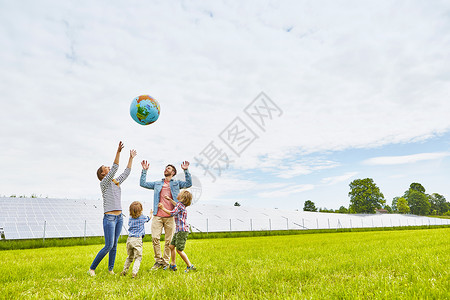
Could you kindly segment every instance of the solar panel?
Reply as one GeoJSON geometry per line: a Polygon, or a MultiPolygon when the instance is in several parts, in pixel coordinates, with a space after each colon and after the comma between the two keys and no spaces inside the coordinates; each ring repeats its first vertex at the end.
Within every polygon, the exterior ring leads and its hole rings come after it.
{"type": "MultiPolygon", "coordinates": [[[[211,205],[196,203],[188,208],[188,221],[193,232],[210,232],[295,229],[299,230],[316,229],[354,228],[432,225],[439,225],[450,224],[450,220],[410,215],[388,214],[367,215],[322,213],[316,212],[290,211],[274,209],[211,205]]],[[[103,236],[103,206],[101,200],[80,200],[36,198],[14,198],[0,197],[0,231],[4,231],[5,239],[53,238],[66,237],[103,236]]],[[[121,234],[127,234],[128,212],[129,203],[123,202],[124,224],[121,234]]],[[[142,202],[145,214],[154,206],[149,202],[142,202]]],[[[147,235],[151,232],[151,222],[144,224],[147,235]]]]}
{"type": "Polygon", "coordinates": [[[366,215],[358,214],[346,214],[294,211],[290,211],[275,209],[256,208],[230,207],[202,204],[197,204],[188,208],[188,221],[191,225],[194,232],[238,231],[265,230],[288,230],[328,229],[351,228],[386,227],[399,226],[438,225],[450,224],[450,220],[446,219],[440,219],[411,215],[389,214],[370,214],[366,215]]]}

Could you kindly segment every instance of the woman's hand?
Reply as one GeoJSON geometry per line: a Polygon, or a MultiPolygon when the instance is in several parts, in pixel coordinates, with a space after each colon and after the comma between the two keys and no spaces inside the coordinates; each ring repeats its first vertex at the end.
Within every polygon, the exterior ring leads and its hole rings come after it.
{"type": "Polygon", "coordinates": [[[119,154],[124,147],[124,143],[123,145],[122,141],[120,141],[118,147],[117,151],[119,154]]]}

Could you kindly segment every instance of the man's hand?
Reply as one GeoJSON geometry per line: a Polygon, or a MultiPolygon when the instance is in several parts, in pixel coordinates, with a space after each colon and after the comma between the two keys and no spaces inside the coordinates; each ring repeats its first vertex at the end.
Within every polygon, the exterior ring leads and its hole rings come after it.
{"type": "Polygon", "coordinates": [[[183,170],[187,170],[189,166],[189,162],[188,161],[184,161],[181,165],[181,167],[183,170]]]}
{"type": "Polygon", "coordinates": [[[159,202],[158,207],[162,209],[163,207],[164,209],[164,207],[162,203],[160,203],[159,202]]]}
{"type": "Polygon", "coordinates": [[[148,170],[149,169],[149,165],[147,161],[145,160],[144,159],[141,163],[142,167],[144,170],[148,170]]]}

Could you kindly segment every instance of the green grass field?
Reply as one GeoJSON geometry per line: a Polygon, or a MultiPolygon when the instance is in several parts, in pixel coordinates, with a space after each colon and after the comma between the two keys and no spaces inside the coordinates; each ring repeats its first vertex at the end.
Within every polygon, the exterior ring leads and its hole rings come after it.
{"type": "MultiPolygon", "coordinates": [[[[144,243],[144,256],[137,279],[107,274],[107,256],[99,266],[96,277],[88,276],[87,271],[94,257],[103,246],[96,245],[1,251],[0,270],[1,298],[40,298],[145,299],[155,298],[192,299],[216,298],[221,299],[270,299],[274,298],[289,299],[369,299],[373,298],[390,299],[450,299],[450,228],[425,230],[328,233],[282,236],[188,240],[186,252],[199,271],[193,273],[184,274],[184,263],[177,257],[179,272],[149,271],[153,263],[153,252],[150,242],[144,243]]],[[[126,257],[125,244],[119,245],[114,272],[120,273],[126,257]]]]}

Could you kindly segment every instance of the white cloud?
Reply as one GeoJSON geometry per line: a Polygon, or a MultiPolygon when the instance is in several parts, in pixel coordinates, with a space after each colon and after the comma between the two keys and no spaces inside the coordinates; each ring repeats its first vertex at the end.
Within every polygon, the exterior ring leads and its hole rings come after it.
{"type": "Polygon", "coordinates": [[[358,174],[358,172],[349,172],[342,175],[329,177],[323,178],[321,181],[322,184],[327,185],[333,185],[338,183],[347,181],[358,174]]]}
{"type": "Polygon", "coordinates": [[[312,184],[302,184],[298,185],[292,185],[281,189],[271,190],[260,192],[257,194],[259,197],[276,199],[280,201],[281,201],[283,197],[288,197],[294,194],[295,194],[311,190],[313,190],[315,186],[312,184]]]}
{"type": "Polygon", "coordinates": [[[235,158],[232,164],[234,168],[245,170],[252,170],[257,169],[268,174],[274,174],[277,178],[288,179],[303,175],[307,175],[317,171],[330,169],[339,167],[340,163],[326,158],[324,155],[304,155],[302,151],[289,149],[270,150],[265,147],[260,147],[260,145],[266,143],[263,141],[256,141],[254,145],[250,145],[249,149],[244,152],[241,158],[235,158]],[[266,151],[269,151],[269,156],[266,151]]]}
{"type": "Polygon", "coordinates": [[[305,163],[295,164],[285,164],[276,170],[277,177],[287,179],[295,177],[299,175],[305,175],[313,173],[315,171],[329,169],[339,166],[339,163],[334,162],[330,161],[317,161],[310,164],[305,163]]]}
{"type": "Polygon", "coordinates": [[[435,160],[441,159],[450,156],[450,152],[440,152],[438,153],[423,153],[410,155],[400,156],[390,156],[376,157],[365,160],[362,164],[371,165],[389,165],[410,164],[415,163],[420,161],[435,160]]]}
{"type": "MultiPolygon", "coordinates": [[[[441,12],[450,10],[450,3],[441,2],[428,5],[421,1],[411,1],[406,4],[388,1],[347,3],[313,2],[306,5],[298,1],[254,3],[246,2],[141,2],[125,3],[101,1],[78,3],[63,1],[31,1],[25,5],[20,1],[3,1],[0,5],[0,42],[2,46],[0,88],[2,92],[0,115],[2,141],[0,191],[5,194],[40,194],[58,197],[100,197],[95,171],[98,166],[112,162],[117,141],[124,140],[126,149],[137,148],[138,155],[124,195],[147,197],[137,186],[140,159],[149,159],[154,177],[159,178],[165,162],[178,164],[199,154],[210,141],[218,141],[218,135],[237,115],[245,117],[242,110],[262,90],[283,110],[283,115],[269,123],[265,132],[253,127],[259,138],[233,164],[234,169],[275,174],[274,179],[290,179],[341,166],[334,158],[301,159],[303,155],[356,148],[374,147],[429,139],[450,130],[449,74],[450,66],[448,59],[450,20],[441,12]],[[155,124],[145,127],[133,123],[128,113],[130,102],[137,95],[149,93],[161,102],[161,117],[155,124]]],[[[211,198],[225,197],[227,186],[215,187],[211,198]]],[[[123,154],[121,168],[127,159],[123,154]]],[[[243,185],[254,185],[251,180],[243,185]]],[[[224,151],[230,150],[219,143],[224,151]]],[[[229,183],[241,187],[239,183],[229,183]]]]}

